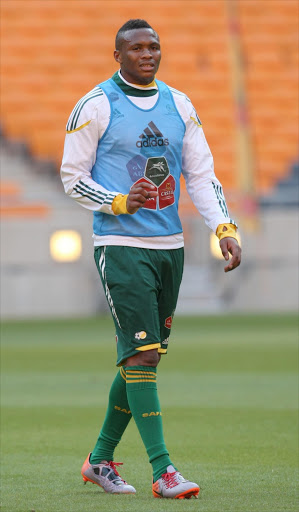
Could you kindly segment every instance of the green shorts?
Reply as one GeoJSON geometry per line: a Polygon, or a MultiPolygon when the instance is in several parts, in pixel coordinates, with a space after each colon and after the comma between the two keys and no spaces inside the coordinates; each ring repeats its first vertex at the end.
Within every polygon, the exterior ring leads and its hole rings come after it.
{"type": "Polygon", "coordinates": [[[158,250],[118,246],[102,246],[95,248],[95,260],[113,318],[116,330],[117,350],[117,366],[123,365],[128,357],[136,355],[137,351],[143,351],[157,348],[159,353],[163,354],[167,353],[169,339],[172,321],[177,301],[183,271],[184,255],[184,249],[158,250]]]}

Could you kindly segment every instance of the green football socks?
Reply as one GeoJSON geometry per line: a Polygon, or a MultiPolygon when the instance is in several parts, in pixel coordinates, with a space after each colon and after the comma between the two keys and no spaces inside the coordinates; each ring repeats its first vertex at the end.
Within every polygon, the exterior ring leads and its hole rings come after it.
{"type": "Polygon", "coordinates": [[[122,436],[132,416],[127,399],[126,382],[126,374],[124,369],[121,367],[113,382],[110,390],[108,406],[104,423],[93,451],[90,460],[90,464],[99,464],[102,460],[113,461],[113,457],[114,451],[122,436]]]}
{"type": "Polygon", "coordinates": [[[152,464],[154,481],[161,477],[160,476],[166,472],[168,466],[172,464],[164,440],[162,422],[162,415],[157,391],[156,376],[156,367],[135,366],[125,367],[126,375],[126,380],[127,398],[136,424],[148,454],[150,463],[152,464]]]}

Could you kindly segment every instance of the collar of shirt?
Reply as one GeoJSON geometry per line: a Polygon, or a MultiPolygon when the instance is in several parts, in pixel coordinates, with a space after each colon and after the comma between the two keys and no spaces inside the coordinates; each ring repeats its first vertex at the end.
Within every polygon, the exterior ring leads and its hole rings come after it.
{"type": "Polygon", "coordinates": [[[156,95],[158,92],[158,88],[156,82],[154,81],[147,86],[142,86],[134,84],[131,84],[124,79],[121,75],[120,70],[112,76],[112,80],[116,83],[127,96],[140,97],[147,97],[156,95]]]}

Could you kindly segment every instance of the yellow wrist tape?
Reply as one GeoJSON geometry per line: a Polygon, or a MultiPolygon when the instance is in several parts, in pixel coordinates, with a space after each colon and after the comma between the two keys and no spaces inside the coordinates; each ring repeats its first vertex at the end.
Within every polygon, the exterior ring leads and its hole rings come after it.
{"type": "Polygon", "coordinates": [[[127,214],[129,213],[127,209],[126,205],[128,194],[124,195],[122,194],[118,194],[114,199],[112,203],[112,209],[115,215],[123,214],[127,214]]]}
{"type": "Polygon", "coordinates": [[[129,213],[127,210],[126,204],[128,195],[118,194],[114,199],[112,203],[112,209],[115,215],[123,214],[127,214],[129,213]]]}
{"type": "Polygon", "coordinates": [[[227,237],[231,237],[237,239],[236,233],[237,229],[237,227],[233,224],[229,224],[221,224],[217,227],[216,234],[220,241],[223,238],[227,237]]]}

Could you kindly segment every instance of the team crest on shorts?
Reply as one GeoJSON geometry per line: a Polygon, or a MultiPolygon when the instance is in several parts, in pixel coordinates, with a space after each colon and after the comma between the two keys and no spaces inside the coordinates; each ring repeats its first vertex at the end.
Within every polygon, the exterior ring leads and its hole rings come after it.
{"type": "Polygon", "coordinates": [[[145,331],[142,331],[135,333],[135,339],[140,340],[142,340],[146,338],[147,334],[145,331]]]}
{"type": "Polygon", "coordinates": [[[165,324],[164,324],[166,328],[171,329],[172,321],[172,316],[170,316],[165,319],[165,324]]]}

